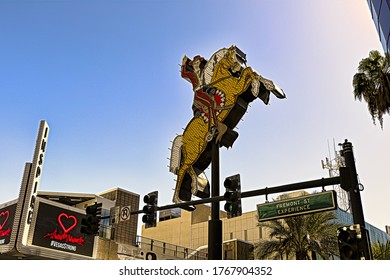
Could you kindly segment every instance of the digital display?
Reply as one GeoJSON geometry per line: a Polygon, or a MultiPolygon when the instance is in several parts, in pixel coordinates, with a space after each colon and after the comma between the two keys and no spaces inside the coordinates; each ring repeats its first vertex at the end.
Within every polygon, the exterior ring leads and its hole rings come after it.
{"type": "Polygon", "coordinates": [[[5,245],[9,243],[10,241],[11,233],[13,225],[15,215],[16,207],[16,203],[0,209],[0,245],[5,245]]]}
{"type": "Polygon", "coordinates": [[[81,221],[86,215],[77,212],[40,202],[32,241],[32,245],[34,245],[61,251],[76,254],[93,257],[94,236],[80,233],[81,221]]]}

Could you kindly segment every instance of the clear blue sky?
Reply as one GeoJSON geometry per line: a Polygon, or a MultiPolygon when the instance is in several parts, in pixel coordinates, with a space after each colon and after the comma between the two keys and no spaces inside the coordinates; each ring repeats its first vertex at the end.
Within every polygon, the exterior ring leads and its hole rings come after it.
{"type": "MultiPolygon", "coordinates": [[[[353,143],[359,177],[365,188],[362,197],[366,221],[382,229],[389,224],[390,173],[388,168],[390,157],[390,118],[385,116],[383,129],[373,125],[365,104],[354,100],[352,92],[352,76],[356,72],[359,61],[373,49],[383,51],[365,0],[323,1],[296,0],[260,1],[251,0],[231,1],[158,1],[75,1],[1,1],[0,6],[0,199],[0,203],[16,198],[19,192],[24,163],[31,161],[39,122],[44,118],[51,128],[40,190],[70,192],[97,193],[113,187],[120,187],[143,195],[150,191],[159,190],[159,204],[171,204],[175,176],[168,171],[171,141],[186,126],[192,115],[192,86],[180,76],[179,65],[184,54],[190,57],[199,54],[207,58],[219,49],[235,44],[247,54],[248,65],[283,88],[288,98],[284,100],[273,98],[267,107],[258,100],[254,102],[238,127],[240,135],[232,149],[221,149],[221,181],[227,176],[240,173],[243,191],[327,177],[327,171],[322,169],[320,161],[329,155],[328,144],[343,142],[346,138],[353,143]]],[[[264,202],[264,197],[242,201],[245,212],[255,210],[255,204],[264,202]]]]}

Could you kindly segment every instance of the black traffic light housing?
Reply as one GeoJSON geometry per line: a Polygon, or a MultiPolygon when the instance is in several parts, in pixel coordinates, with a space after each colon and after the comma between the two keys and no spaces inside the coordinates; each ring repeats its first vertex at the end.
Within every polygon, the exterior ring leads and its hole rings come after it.
{"type": "Polygon", "coordinates": [[[158,191],[154,191],[144,196],[143,202],[147,204],[143,207],[143,212],[145,213],[142,218],[143,223],[145,223],[145,228],[154,227],[156,226],[157,218],[157,211],[158,195],[158,191]]]}
{"type": "Polygon", "coordinates": [[[86,218],[83,218],[81,222],[81,227],[80,232],[89,235],[97,235],[99,232],[99,226],[101,219],[101,217],[102,203],[99,203],[95,202],[95,204],[86,207],[86,218]]]}
{"type": "Polygon", "coordinates": [[[224,196],[226,200],[225,204],[224,209],[227,213],[227,218],[232,218],[237,217],[242,215],[241,196],[241,191],[240,174],[237,174],[226,178],[224,182],[224,185],[226,189],[224,196]]]}
{"type": "Polygon", "coordinates": [[[362,230],[359,224],[349,226],[341,227],[337,230],[338,234],[338,241],[340,256],[340,260],[358,260],[365,259],[362,247],[362,230]]]}

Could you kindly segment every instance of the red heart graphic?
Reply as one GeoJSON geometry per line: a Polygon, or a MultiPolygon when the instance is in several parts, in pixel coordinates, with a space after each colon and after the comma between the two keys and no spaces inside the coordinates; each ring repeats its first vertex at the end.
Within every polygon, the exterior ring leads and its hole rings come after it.
{"type": "Polygon", "coordinates": [[[5,211],[4,211],[0,213],[0,217],[3,216],[5,216],[4,220],[0,225],[0,230],[2,230],[7,221],[9,217],[9,211],[7,210],[5,211]]]}
{"type": "MultiPolygon", "coordinates": [[[[64,233],[68,233],[70,231],[77,225],[77,221],[76,217],[72,215],[68,215],[65,213],[61,213],[58,217],[58,222],[62,229],[63,229],[64,233]],[[62,219],[72,219],[73,220],[73,224],[72,224],[68,227],[67,227],[63,224],[62,219]]],[[[65,223],[66,220],[64,220],[65,223]]]]}

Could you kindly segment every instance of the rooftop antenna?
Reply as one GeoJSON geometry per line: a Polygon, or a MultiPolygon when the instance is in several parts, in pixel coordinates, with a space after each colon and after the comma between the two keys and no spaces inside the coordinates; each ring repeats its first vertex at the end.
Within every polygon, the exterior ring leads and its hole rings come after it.
{"type": "MultiPolygon", "coordinates": [[[[340,175],[339,171],[340,167],[346,166],[345,165],[344,159],[340,154],[340,152],[336,150],[336,146],[333,138],[333,145],[334,157],[331,156],[329,140],[328,141],[328,151],[329,157],[326,157],[325,160],[321,160],[323,170],[324,169],[328,169],[329,175],[329,177],[336,177],[340,175]]],[[[347,212],[350,212],[350,204],[348,196],[348,193],[339,186],[341,185],[333,185],[333,190],[335,190],[337,195],[337,197],[338,207],[343,210],[347,212]]]]}

